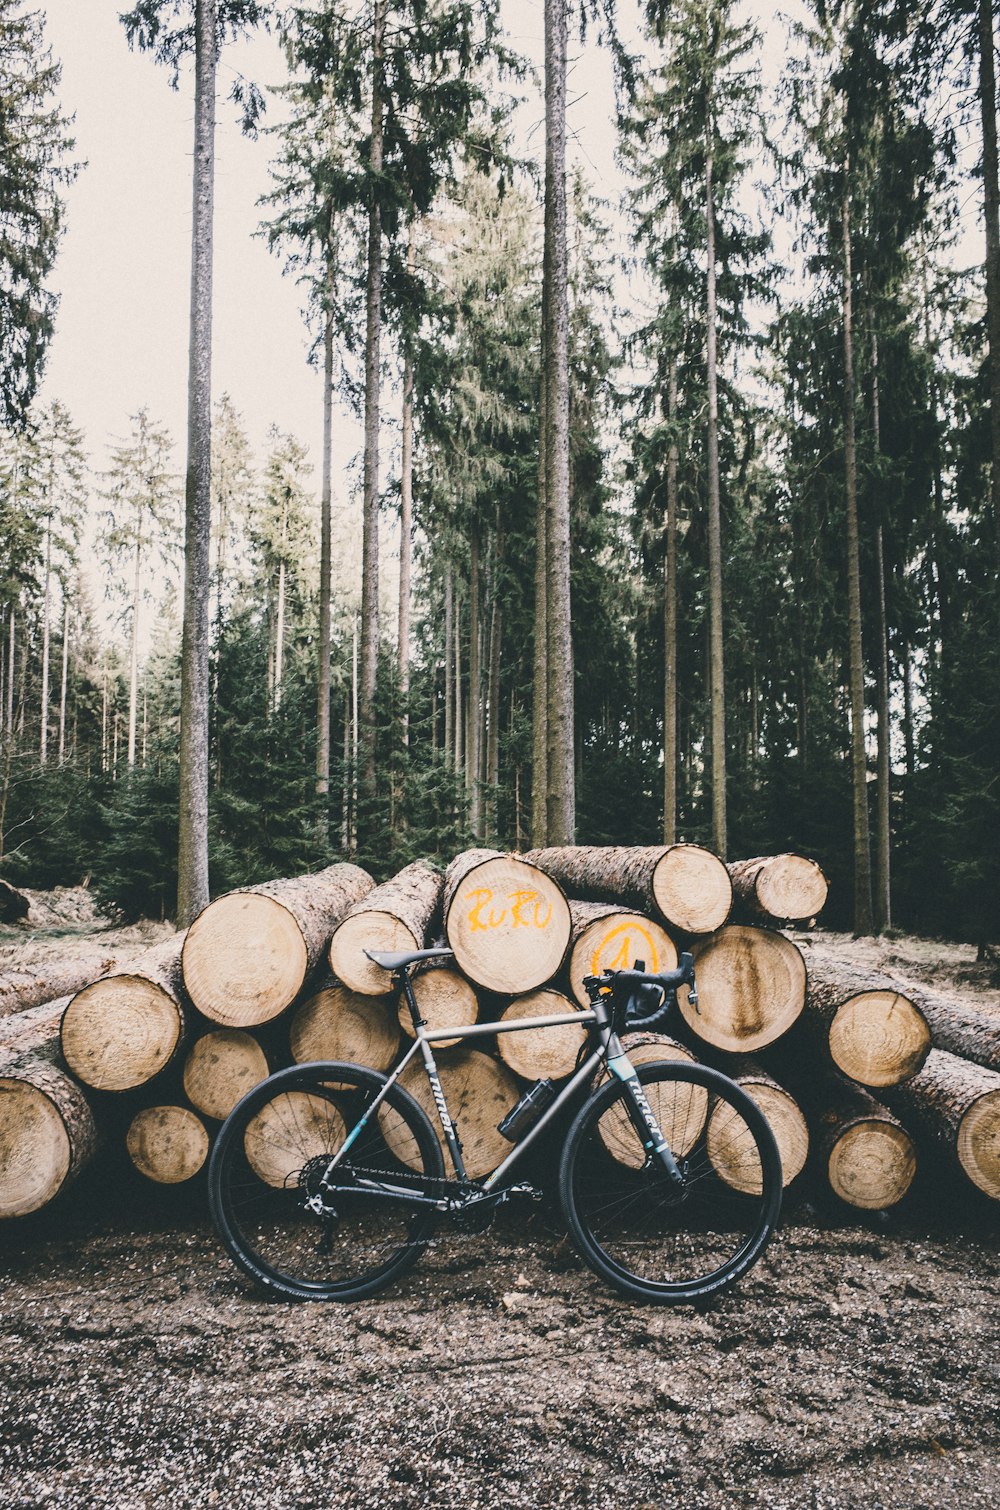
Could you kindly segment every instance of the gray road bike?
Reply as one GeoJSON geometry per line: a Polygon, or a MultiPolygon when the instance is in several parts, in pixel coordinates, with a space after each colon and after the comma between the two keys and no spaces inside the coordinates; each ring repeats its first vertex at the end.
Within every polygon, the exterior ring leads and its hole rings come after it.
{"type": "Polygon", "coordinates": [[[528,1150],[553,1128],[564,1130],[559,1161],[559,1194],[569,1231],[583,1259],[605,1281],[632,1299],[669,1305],[704,1301],[737,1281],[762,1255],[778,1220],[782,1188],[780,1157],[763,1113],[741,1087],[713,1069],[682,1059],[632,1065],[620,1034],[660,1023],[674,1007],[674,991],[686,984],[697,1006],[692,956],[682,954],[679,969],[657,975],[636,967],[586,979],[590,1008],[564,1014],[428,1030],[410,986],[412,971],[422,960],[451,958],[449,949],[368,954],[393,977],[411,1013],[415,1042],[389,1076],[355,1064],[319,1061],[279,1071],[249,1092],[232,1111],[216,1141],[208,1174],[211,1211],[224,1245],[241,1270],[274,1297],[350,1301],[374,1295],[415,1265],[442,1217],[474,1229],[511,1197],[540,1194],[531,1183],[510,1178],[528,1150]],[[586,1024],[589,1038],[575,1072],[558,1091],[549,1081],[539,1081],[499,1124],[513,1149],[487,1178],[470,1179],[463,1163],[461,1139],[441,1086],[433,1045],[568,1024],[586,1024]],[[404,1068],[419,1055],[426,1070],[440,1129],[399,1082],[404,1068]],[[582,1100],[567,1129],[563,1114],[582,1100]]]}

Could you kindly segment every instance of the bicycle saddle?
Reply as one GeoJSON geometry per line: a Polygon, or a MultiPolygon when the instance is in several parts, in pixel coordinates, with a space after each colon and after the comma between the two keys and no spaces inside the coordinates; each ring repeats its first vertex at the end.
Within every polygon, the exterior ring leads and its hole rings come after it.
{"type": "Polygon", "coordinates": [[[386,971],[393,972],[405,969],[410,965],[421,960],[432,958],[453,957],[453,952],[450,948],[439,947],[428,949],[397,953],[363,950],[367,957],[386,971]]]}

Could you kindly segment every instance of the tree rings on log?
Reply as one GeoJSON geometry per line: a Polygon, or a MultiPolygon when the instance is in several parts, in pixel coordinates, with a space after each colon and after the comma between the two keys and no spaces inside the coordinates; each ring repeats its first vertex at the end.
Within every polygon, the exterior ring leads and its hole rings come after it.
{"type": "Polygon", "coordinates": [[[878,1117],[858,1120],[839,1133],[828,1155],[827,1170],[830,1185],[839,1198],[856,1208],[870,1210],[886,1209],[897,1203],[907,1192],[916,1171],[916,1155],[912,1140],[904,1128],[894,1119],[878,1117]]]}
{"type": "Polygon", "coordinates": [[[384,995],[390,982],[386,972],[367,958],[364,951],[403,952],[422,949],[429,930],[439,911],[443,888],[443,878],[437,869],[421,859],[406,867],[386,883],[376,887],[352,907],[333,933],[329,948],[329,961],[333,974],[349,988],[361,994],[384,995]]]}
{"type": "Polygon", "coordinates": [[[757,921],[785,922],[803,922],[815,919],[825,904],[828,892],[827,878],[816,862],[802,855],[787,853],[732,862],[728,867],[734,890],[734,906],[757,921]]]}
{"type": "Polygon", "coordinates": [[[162,1184],[179,1184],[193,1178],[202,1168],[208,1156],[210,1144],[209,1134],[199,1116],[188,1108],[177,1105],[162,1105],[143,1109],[134,1117],[126,1136],[127,1151],[135,1168],[151,1181],[162,1184]]]}
{"type": "Polygon", "coordinates": [[[922,1069],[913,1079],[895,1088],[891,1094],[893,1107],[899,1109],[909,1122],[913,1119],[953,1156],[973,1184],[992,1200],[1000,1200],[1000,1073],[935,1048],[929,1055],[922,1069]]]}
{"type": "Polygon", "coordinates": [[[72,998],[64,1013],[60,1032],[62,1053],[69,1070],[86,1085],[107,1092],[124,1092],[148,1083],[173,1061],[184,1040],[187,1024],[181,998],[181,952],[184,938],[180,934],[133,960],[127,969],[89,983],[72,998]]]}
{"type": "MultiPolygon", "coordinates": [[[[781,1163],[783,1186],[787,1186],[802,1172],[809,1150],[808,1123],[793,1095],[758,1066],[729,1072],[732,1078],[751,1096],[764,1114],[777,1144],[781,1163]]],[[[721,1179],[732,1188],[744,1193],[759,1195],[763,1187],[761,1163],[756,1148],[747,1136],[745,1126],[726,1103],[718,1103],[709,1118],[706,1143],[709,1159],[721,1179]]]]}
{"type": "MultiPolygon", "coordinates": [[[[468,981],[454,969],[430,963],[430,967],[419,971],[412,979],[412,987],[419,1009],[428,1029],[435,1030],[452,1026],[469,1026],[478,1020],[479,1004],[475,991],[468,981]]],[[[409,1038],[414,1038],[411,1014],[405,996],[401,994],[398,1005],[398,1024],[409,1038]]],[[[435,1051],[452,1046],[461,1040],[455,1038],[437,1040],[433,1046],[435,1051]]]]}
{"type": "Polygon", "coordinates": [[[585,1008],[590,1004],[583,982],[587,975],[597,976],[611,969],[631,969],[637,960],[642,960],[647,971],[657,973],[676,968],[678,957],[675,945],[660,924],[633,910],[617,908],[610,904],[571,901],[572,943],[568,970],[570,987],[577,1002],[585,1008]]]}
{"type": "Polygon", "coordinates": [[[339,863],[311,876],[276,881],[218,898],[203,911],[188,930],[183,953],[184,984],[197,1008],[208,1018],[228,1027],[248,1027],[270,1021],[284,1011],[301,991],[306,978],[321,958],[332,932],[344,913],[373,887],[371,876],[355,865],[339,863]]]}
{"type": "Polygon", "coordinates": [[[829,1027],[828,1044],[833,1061],[843,1074],[865,1086],[879,1088],[895,1085],[912,1077],[922,1066],[932,1045],[930,1031],[924,1018],[907,996],[898,991],[874,990],[852,996],[838,1007],[829,1027]]]}
{"type": "Polygon", "coordinates": [[[0,1075],[0,1219],[25,1216],[46,1206],[92,1157],[97,1145],[97,1134],[91,1110],[81,1089],[53,1065],[42,1062],[23,1061],[16,1068],[0,1075]]]}
{"type": "MultiPolygon", "coordinates": [[[[450,1115],[457,1128],[467,1173],[473,1179],[486,1175],[498,1166],[511,1150],[511,1145],[497,1130],[498,1124],[519,1099],[519,1085],[506,1067],[481,1051],[464,1049],[439,1066],[439,1075],[450,1115]]],[[[401,1074],[399,1083],[420,1105],[429,1117],[445,1153],[446,1167],[450,1162],[427,1077],[422,1063],[412,1061],[401,1074]]],[[[411,1135],[392,1108],[385,1106],[379,1113],[383,1135],[390,1149],[405,1165],[415,1167],[411,1135]]]]}
{"type": "Polygon", "coordinates": [[[804,1006],[806,989],[806,966],[798,947],[780,933],[748,926],[730,925],[694,947],[699,1006],[697,1012],[690,1004],[688,987],[679,987],[676,998],[685,1021],[693,1033],[716,1048],[733,1053],[750,1053],[779,1039],[798,1018],[804,1006]]]}
{"type": "Polygon", "coordinates": [[[726,866],[714,853],[696,845],[681,844],[650,847],[608,846],[570,846],[531,851],[525,857],[559,882],[570,897],[634,908],[642,912],[658,911],[668,925],[684,933],[712,933],[726,922],[732,903],[732,885],[726,866]]]}
{"type": "Polygon", "coordinates": [[[356,1063],[384,1073],[393,1065],[399,1047],[400,1035],[391,998],[378,999],[353,992],[338,982],[331,982],[296,1010],[290,1025],[290,1042],[292,1057],[296,1062],[331,1061],[356,1063]]]}
{"type": "Polygon", "coordinates": [[[269,1068],[263,1049],[252,1035],[241,1029],[217,1029],[204,1034],[191,1047],[185,1061],[183,1080],[185,1094],[196,1110],[215,1120],[223,1121],[247,1092],[268,1076],[269,1068]]]}
{"type": "MultiPolygon", "coordinates": [[[[710,1099],[707,1090],[688,1081],[665,1080],[644,1085],[645,1092],[661,1129],[670,1142],[671,1150],[676,1157],[686,1156],[697,1143],[705,1128],[710,1099]]],[[[610,1106],[600,1119],[599,1134],[608,1152],[619,1164],[639,1170],[645,1162],[646,1150],[635,1131],[623,1102],[619,1098],[610,1106]]],[[[624,1036],[622,1043],[634,1067],[655,1062],[679,1060],[695,1062],[695,1057],[685,1046],[665,1035],[650,1033],[637,1033],[624,1036]]],[[[606,1069],[599,1076],[599,1084],[607,1081],[609,1075],[606,1069]]]]}
{"type": "Polygon", "coordinates": [[[244,1134],[244,1150],[249,1164],[261,1180],[275,1188],[287,1188],[297,1184],[300,1171],[310,1159],[335,1152],[344,1139],[345,1125],[340,1112],[331,1100],[315,1093],[294,1090],[274,1096],[248,1124],[244,1134]]]}
{"type": "Polygon", "coordinates": [[[502,994],[522,994],[547,983],[561,966],[569,946],[571,923],[568,903],[560,885],[541,870],[523,860],[493,851],[473,851],[457,856],[446,872],[445,927],[448,942],[462,971],[477,985],[502,994]]]}
{"type": "MultiPolygon", "coordinates": [[[[560,1080],[571,1074],[576,1067],[580,1053],[587,1040],[587,1026],[581,1023],[497,1034],[497,1046],[502,1059],[515,1074],[529,1081],[544,1079],[560,1080]]],[[[567,1014],[575,1010],[575,1004],[561,993],[550,989],[541,989],[513,1000],[501,1016],[500,1022],[529,1021],[535,1017],[567,1014]]]]}

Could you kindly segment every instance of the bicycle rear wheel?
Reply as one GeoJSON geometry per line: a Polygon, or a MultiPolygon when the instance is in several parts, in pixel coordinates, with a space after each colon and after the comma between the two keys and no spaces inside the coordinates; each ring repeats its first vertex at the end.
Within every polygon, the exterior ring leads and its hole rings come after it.
{"type": "Polygon", "coordinates": [[[569,1229],[584,1259],[603,1279],[630,1297],[669,1305],[702,1300],[730,1286],[758,1260],[773,1232],[780,1209],[782,1183],[780,1157],[768,1124],[756,1103],[736,1084],[707,1067],[681,1060],[638,1065],[636,1072],[654,1116],[685,1180],[676,1186],[655,1154],[649,1154],[628,1113],[629,1087],[616,1079],[600,1088],[583,1106],[569,1131],[561,1160],[560,1194],[569,1229]]]}
{"type": "Polygon", "coordinates": [[[355,1300],[376,1293],[411,1267],[427,1244],[439,1213],[427,1202],[439,1196],[444,1169],[440,1146],[425,1112],[395,1084],[375,1111],[372,1106],[387,1077],[360,1066],[329,1062],[281,1070],[247,1094],[222,1126],[209,1168],[209,1205],[222,1241],[240,1269],[270,1293],[296,1299],[355,1300]]]}

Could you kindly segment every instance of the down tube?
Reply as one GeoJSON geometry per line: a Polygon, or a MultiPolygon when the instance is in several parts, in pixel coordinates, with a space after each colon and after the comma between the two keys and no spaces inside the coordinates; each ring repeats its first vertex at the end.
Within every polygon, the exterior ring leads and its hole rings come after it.
{"type": "Polygon", "coordinates": [[[597,1049],[588,1058],[522,1140],[483,1183],[483,1190],[491,1190],[512,1168],[535,1139],[557,1114],[574,1092],[592,1076],[595,1069],[604,1062],[603,1050],[597,1049]]]}

